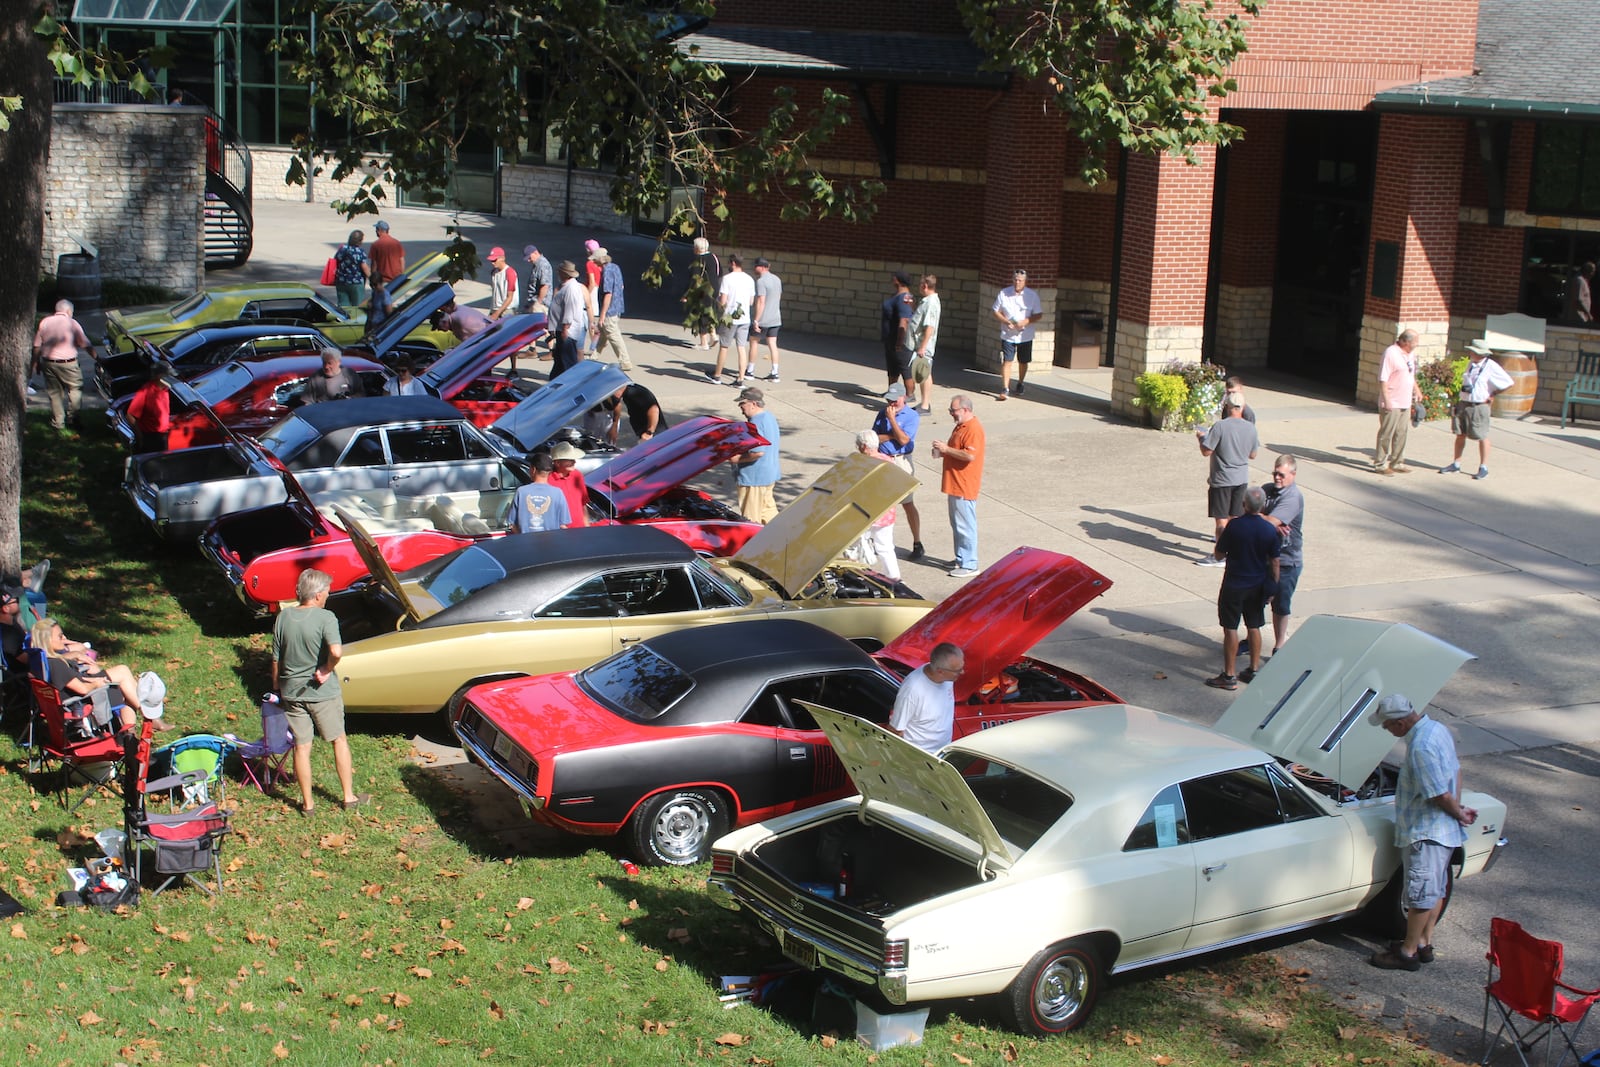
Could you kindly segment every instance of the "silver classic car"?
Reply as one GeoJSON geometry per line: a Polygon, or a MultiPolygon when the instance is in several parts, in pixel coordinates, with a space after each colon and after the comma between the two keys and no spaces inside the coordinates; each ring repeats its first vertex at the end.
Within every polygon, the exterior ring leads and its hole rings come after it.
{"type": "MultiPolygon", "coordinates": [[[[1106,976],[1366,913],[1392,937],[1399,906],[1400,858],[1394,840],[1396,768],[1384,763],[1394,740],[1367,717],[1383,697],[1399,691],[1422,708],[1470,654],[1405,625],[1314,616],[1272,660],[1213,730],[1136,706],[1111,704],[1037,717],[961,737],[934,757],[860,718],[809,706],[862,795],[738,829],[713,845],[711,878],[777,938],[790,958],[874,986],[892,1004],[995,994],[1018,1031],[1046,1035],[1072,1030],[1089,1017],[1106,976]]],[[[1487,794],[1467,793],[1462,801],[1480,814],[1454,859],[1456,875],[1473,875],[1489,865],[1504,825],[1506,806],[1487,794]]]]}

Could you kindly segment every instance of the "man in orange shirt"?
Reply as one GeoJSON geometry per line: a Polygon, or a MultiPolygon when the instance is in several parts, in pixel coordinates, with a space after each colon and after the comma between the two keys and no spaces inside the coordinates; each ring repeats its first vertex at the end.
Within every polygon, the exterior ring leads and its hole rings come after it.
{"type": "Polygon", "coordinates": [[[954,566],[949,572],[951,577],[966,578],[978,574],[976,502],[980,491],[986,448],[984,429],[974,413],[971,398],[958,394],[951,398],[949,412],[956,424],[948,442],[933,441],[933,455],[944,463],[940,490],[946,494],[955,552],[954,566]]]}

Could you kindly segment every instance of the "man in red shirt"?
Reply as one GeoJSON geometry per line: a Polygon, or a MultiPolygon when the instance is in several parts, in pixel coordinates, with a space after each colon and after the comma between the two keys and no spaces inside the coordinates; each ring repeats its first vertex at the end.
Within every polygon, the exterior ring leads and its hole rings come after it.
{"type": "Polygon", "coordinates": [[[135,432],[135,452],[140,453],[167,451],[168,435],[171,426],[170,393],[164,382],[171,372],[168,364],[158,363],[151,370],[149,380],[131,396],[127,412],[135,432]]]}
{"type": "Polygon", "coordinates": [[[405,255],[402,243],[391,236],[389,223],[380,219],[374,226],[377,236],[368,254],[374,267],[385,283],[391,281],[403,273],[405,265],[405,255]]]}
{"type": "Polygon", "coordinates": [[[566,498],[571,518],[568,527],[573,528],[587,526],[587,488],[583,473],[577,469],[577,464],[584,456],[583,451],[569,442],[563,441],[555,446],[550,453],[556,467],[550,478],[550,485],[562,491],[566,498]]]}
{"type": "Polygon", "coordinates": [[[946,494],[955,552],[954,564],[949,573],[951,577],[966,578],[978,573],[978,535],[976,502],[979,495],[986,450],[985,431],[973,411],[971,398],[958,394],[951,398],[949,412],[955,422],[955,428],[947,442],[933,441],[933,455],[943,461],[941,491],[946,494]]]}

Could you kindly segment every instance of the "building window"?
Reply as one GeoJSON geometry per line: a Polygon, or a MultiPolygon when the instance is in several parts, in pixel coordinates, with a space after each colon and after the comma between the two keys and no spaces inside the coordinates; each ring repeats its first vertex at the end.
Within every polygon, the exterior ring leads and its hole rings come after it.
{"type": "Polygon", "coordinates": [[[1538,125],[1532,172],[1529,206],[1535,213],[1585,216],[1600,216],[1600,125],[1545,122],[1538,125]]]}
{"type": "Polygon", "coordinates": [[[1571,231],[1529,230],[1526,237],[1519,310],[1523,313],[1544,319],[1552,325],[1594,325],[1584,322],[1578,312],[1578,275],[1583,263],[1600,262],[1600,233],[1571,231]]]}

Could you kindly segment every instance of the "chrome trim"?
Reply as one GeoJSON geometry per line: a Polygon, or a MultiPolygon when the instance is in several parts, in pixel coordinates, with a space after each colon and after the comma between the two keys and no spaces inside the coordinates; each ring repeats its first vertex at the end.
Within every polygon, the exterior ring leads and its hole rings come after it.
{"type": "Polygon", "coordinates": [[[515,793],[522,802],[536,809],[543,809],[543,804],[534,792],[529,791],[523,783],[508,772],[504,772],[500,766],[497,757],[483,746],[474,735],[461,729],[458,722],[452,721],[450,725],[453,732],[461,743],[462,748],[477,759],[483,767],[515,793]]]}
{"type": "Polygon", "coordinates": [[[1240,936],[1226,941],[1186,949],[1165,955],[1152,957],[1123,965],[1113,965],[1107,973],[1118,974],[1219,951],[1346,919],[1356,913],[1352,911],[1240,936]]]}
{"type": "Polygon", "coordinates": [[[737,874],[710,880],[726,890],[764,926],[781,941],[787,937],[806,943],[816,950],[818,965],[864,983],[875,985],[890,1002],[899,1005],[906,1004],[907,974],[905,968],[885,969],[880,961],[873,960],[826,937],[794,927],[782,914],[765,902],[739,893],[737,874]]]}

